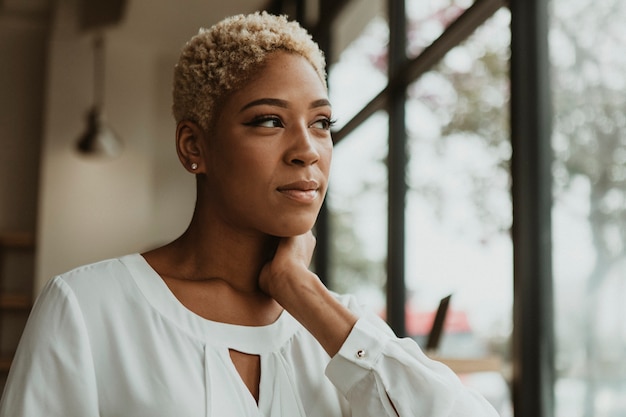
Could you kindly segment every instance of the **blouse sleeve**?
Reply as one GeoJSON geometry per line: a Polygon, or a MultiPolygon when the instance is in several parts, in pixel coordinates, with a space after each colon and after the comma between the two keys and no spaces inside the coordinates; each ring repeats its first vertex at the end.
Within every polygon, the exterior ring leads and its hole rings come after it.
{"type": "Polygon", "coordinates": [[[35,416],[66,417],[98,417],[98,407],[95,375],[87,331],[77,301],[68,285],[61,279],[57,277],[47,284],[34,306],[20,341],[8,378],[0,407],[0,417],[31,417],[35,416]]]}
{"type": "Polygon", "coordinates": [[[354,327],[338,353],[332,358],[326,370],[326,375],[343,394],[350,404],[353,417],[371,417],[375,416],[402,417],[482,417],[499,416],[494,408],[478,393],[462,384],[459,378],[444,364],[429,359],[412,339],[398,339],[383,321],[370,318],[360,318],[354,327]]]}

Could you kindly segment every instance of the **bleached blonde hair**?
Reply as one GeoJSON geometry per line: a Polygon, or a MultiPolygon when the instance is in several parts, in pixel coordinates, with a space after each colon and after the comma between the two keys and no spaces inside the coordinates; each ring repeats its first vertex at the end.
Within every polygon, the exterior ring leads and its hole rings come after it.
{"type": "Polygon", "coordinates": [[[311,35],[295,21],[290,21],[284,16],[275,16],[262,11],[247,15],[238,15],[227,18],[217,23],[208,29],[201,28],[197,34],[189,40],[183,48],[178,62],[174,71],[172,112],[177,123],[184,120],[196,122],[207,131],[211,126],[217,112],[216,107],[230,93],[242,87],[263,65],[269,54],[278,51],[283,51],[300,55],[309,61],[326,87],[325,58],[318,45],[312,39],[311,35]]]}

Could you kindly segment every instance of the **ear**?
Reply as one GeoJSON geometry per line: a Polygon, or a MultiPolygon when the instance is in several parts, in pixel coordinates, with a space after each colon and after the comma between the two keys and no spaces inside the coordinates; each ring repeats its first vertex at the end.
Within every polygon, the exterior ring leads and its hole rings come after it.
{"type": "Polygon", "coordinates": [[[204,131],[197,123],[190,121],[182,121],[178,123],[176,131],[176,146],[179,159],[185,168],[190,172],[195,174],[200,173],[204,173],[205,168],[203,151],[204,149],[204,131]]]}

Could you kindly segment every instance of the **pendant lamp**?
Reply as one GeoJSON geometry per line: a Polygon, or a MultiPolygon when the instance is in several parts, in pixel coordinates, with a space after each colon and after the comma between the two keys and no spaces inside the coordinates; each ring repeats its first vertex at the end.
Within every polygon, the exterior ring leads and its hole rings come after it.
{"type": "Polygon", "coordinates": [[[107,158],[114,158],[120,155],[123,147],[121,141],[113,130],[108,124],[104,116],[103,110],[104,82],[104,43],[102,35],[97,35],[93,41],[94,62],[93,75],[94,79],[93,104],[86,117],[87,121],[87,125],[86,129],[77,142],[76,147],[79,153],[88,156],[107,158]]]}

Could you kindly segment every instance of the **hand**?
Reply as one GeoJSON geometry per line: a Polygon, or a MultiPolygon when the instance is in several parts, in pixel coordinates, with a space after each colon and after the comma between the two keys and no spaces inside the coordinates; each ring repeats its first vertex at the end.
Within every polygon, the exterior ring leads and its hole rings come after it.
{"type": "Polygon", "coordinates": [[[259,285],[262,291],[269,295],[280,303],[280,297],[283,291],[296,282],[303,279],[308,276],[313,275],[308,269],[311,261],[316,242],[316,240],[311,231],[304,234],[291,237],[281,238],[278,243],[274,256],[262,269],[259,278],[259,285]]]}
{"type": "Polygon", "coordinates": [[[314,235],[310,231],[302,235],[284,238],[279,241],[275,255],[262,269],[259,278],[259,285],[262,290],[276,301],[309,331],[326,351],[330,357],[334,356],[344,342],[356,322],[357,318],[330,293],[315,274],[308,269],[316,242],[314,235]]]}

